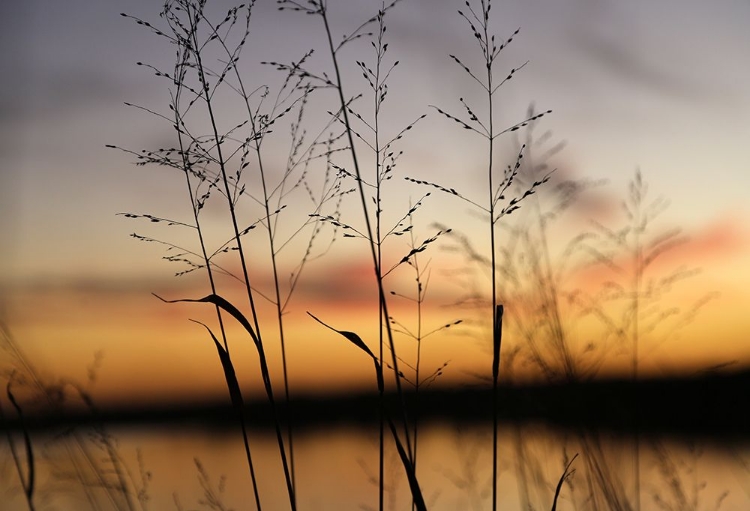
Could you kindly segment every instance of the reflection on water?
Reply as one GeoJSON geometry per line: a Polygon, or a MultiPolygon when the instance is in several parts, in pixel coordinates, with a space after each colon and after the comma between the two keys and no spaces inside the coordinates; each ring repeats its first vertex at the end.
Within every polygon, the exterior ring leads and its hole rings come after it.
{"type": "MultiPolygon", "coordinates": [[[[100,432],[38,440],[37,509],[148,509],[152,510],[255,509],[240,432],[165,428],[114,431],[111,442],[100,432]],[[117,489],[122,484],[131,490],[127,498],[117,489]]],[[[501,430],[500,510],[549,510],[554,490],[567,459],[579,453],[573,467],[577,470],[563,490],[557,510],[635,510],[635,441],[592,434],[560,433],[534,426],[504,426],[501,430]]],[[[719,510],[730,511],[750,510],[750,446],[732,446],[664,440],[643,439],[639,442],[641,510],[719,510]]],[[[296,483],[300,510],[340,510],[377,509],[378,442],[376,430],[339,427],[306,432],[295,437],[296,483]]],[[[442,424],[427,424],[420,430],[417,470],[429,510],[491,509],[491,428],[442,424]]],[[[263,509],[288,509],[277,445],[273,437],[260,432],[250,438],[263,509]]],[[[409,488],[392,444],[386,456],[386,509],[410,510],[409,488]]],[[[7,510],[28,510],[7,445],[2,452],[0,499],[7,510]]]]}

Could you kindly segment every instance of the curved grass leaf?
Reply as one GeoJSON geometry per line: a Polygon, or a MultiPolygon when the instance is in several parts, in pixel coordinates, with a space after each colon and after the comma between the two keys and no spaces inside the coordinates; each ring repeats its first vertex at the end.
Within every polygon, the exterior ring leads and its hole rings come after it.
{"type": "Polygon", "coordinates": [[[375,356],[369,348],[356,333],[351,332],[347,331],[342,331],[334,328],[324,322],[309,312],[306,313],[320,323],[330,329],[340,334],[349,340],[353,344],[358,347],[372,358],[376,358],[375,356]]]}
{"type": "Polygon", "coordinates": [[[413,464],[410,460],[399,438],[395,427],[392,421],[389,418],[389,424],[400,457],[404,466],[408,480],[415,508],[418,511],[428,511],[420,489],[413,464]]]}
{"type": "Polygon", "coordinates": [[[255,332],[249,322],[239,310],[227,300],[220,296],[215,294],[211,294],[199,299],[185,299],[167,300],[154,293],[151,293],[157,298],[166,303],[192,302],[190,303],[203,302],[211,303],[223,309],[235,318],[248,332],[256,345],[260,350],[260,342],[255,332]]]}
{"type": "Polygon", "coordinates": [[[577,458],[578,454],[575,454],[572,459],[568,462],[560,479],[557,485],[552,505],[551,511],[556,511],[557,501],[563,485],[564,481],[573,474],[576,470],[569,470],[574,460],[577,458]]]}
{"type": "Polygon", "coordinates": [[[503,305],[497,305],[495,313],[495,322],[493,334],[493,359],[492,372],[494,381],[497,381],[499,374],[500,354],[502,338],[502,321],[504,310],[503,305]]]}
{"type": "MultiPolygon", "coordinates": [[[[26,498],[30,509],[34,510],[33,499],[35,484],[35,468],[34,457],[31,440],[28,429],[24,425],[23,433],[27,462],[27,475],[24,479],[20,467],[20,463],[18,459],[15,460],[26,498]]],[[[8,381],[6,388],[6,393],[9,400],[15,409],[20,419],[23,421],[24,416],[21,408],[11,390],[11,385],[12,381],[8,381]]]]}
{"type": "Polygon", "coordinates": [[[211,336],[217,349],[224,373],[225,378],[232,403],[238,410],[241,410],[244,404],[237,378],[230,356],[207,325],[195,320],[190,320],[203,326],[204,326],[211,336]]]}
{"type": "Polygon", "coordinates": [[[190,302],[195,303],[200,302],[211,303],[219,307],[227,312],[235,318],[245,329],[251,337],[255,345],[259,355],[261,367],[261,374],[265,388],[270,400],[273,400],[272,388],[270,376],[264,350],[260,340],[247,319],[238,309],[227,300],[220,296],[215,294],[211,294],[199,299],[185,299],[167,300],[154,293],[151,293],[157,298],[166,303],[190,302]]]}
{"type": "Polygon", "coordinates": [[[384,380],[382,368],[377,358],[369,348],[355,332],[343,331],[335,329],[318,318],[308,311],[307,314],[326,327],[338,333],[343,336],[353,344],[370,356],[374,363],[377,378],[378,388],[381,393],[384,392],[384,380]]]}

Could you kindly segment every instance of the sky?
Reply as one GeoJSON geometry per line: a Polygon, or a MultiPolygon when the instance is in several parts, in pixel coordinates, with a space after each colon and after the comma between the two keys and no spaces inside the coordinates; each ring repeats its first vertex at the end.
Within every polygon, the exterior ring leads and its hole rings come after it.
{"type": "MultiPolygon", "coordinates": [[[[223,384],[215,350],[204,329],[187,319],[214,321],[206,305],[160,303],[151,293],[169,298],[198,297],[209,293],[205,275],[173,276],[184,267],[163,260],[164,248],[134,240],[130,233],[194,245],[180,230],[117,215],[126,212],[191,221],[183,177],[177,171],[135,166],[131,155],[104,147],[109,144],[137,151],[175,145],[170,125],[124,102],[167,113],[170,85],[136,61],[171,70],[174,47],[119,12],[159,23],[160,2],[30,1],[0,5],[3,80],[0,89],[0,234],[0,316],[21,348],[44,375],[86,381],[88,368],[97,361],[95,395],[126,400],[219,393],[223,384]]],[[[749,170],[745,150],[750,133],[750,96],[747,92],[750,5],[746,2],[568,0],[564,2],[544,0],[493,2],[492,23],[500,39],[522,29],[498,61],[499,75],[528,62],[497,94],[495,125],[508,126],[523,119],[531,103],[537,111],[554,110],[534,126],[535,145],[525,159],[539,163],[545,151],[564,143],[547,161],[553,180],[515,214],[516,226],[533,225],[534,208],[554,205],[556,185],[570,178],[593,183],[568,210],[548,226],[551,261],[559,264],[567,242],[581,233],[599,232],[593,220],[612,229],[623,224],[621,205],[638,168],[648,186],[647,204],[662,196],[670,202],[652,226],[654,236],[678,227],[685,240],[650,267],[655,282],[676,270],[700,270],[652,298],[664,311],[704,304],[689,325],[678,332],[644,332],[642,370],[654,374],[692,372],[730,361],[745,367],[750,360],[747,265],[750,248],[749,170]]],[[[479,50],[465,21],[457,13],[463,2],[405,0],[386,15],[387,62],[400,61],[392,73],[380,127],[387,138],[427,113],[396,147],[404,152],[385,190],[385,218],[392,222],[430,189],[406,182],[404,176],[442,184],[475,201],[486,197],[486,144],[439,114],[433,106],[462,116],[460,98],[484,113],[482,90],[448,57],[451,53],[473,68],[481,67],[479,50]]],[[[326,255],[309,263],[291,300],[286,318],[291,386],[299,392],[338,391],[371,385],[371,367],[359,351],[306,316],[308,311],[337,328],[359,332],[375,347],[377,313],[369,249],[361,239],[337,238],[326,255]]],[[[424,368],[428,373],[448,362],[442,377],[446,382],[465,382],[488,369],[486,326],[457,302],[476,288],[487,294],[487,276],[471,266],[458,246],[461,234],[486,251],[486,226],[468,203],[436,191],[414,217],[417,242],[436,234],[437,224],[454,229],[430,246],[420,261],[431,269],[424,318],[426,330],[460,319],[465,321],[423,342],[424,368]]],[[[278,87],[283,75],[260,61],[292,62],[315,47],[307,65],[316,70],[331,69],[319,19],[277,10],[274,2],[258,0],[241,66],[249,85],[278,87]]],[[[594,264],[560,275],[559,285],[570,305],[580,291],[593,300],[604,281],[627,279],[627,253],[608,252],[620,274],[594,264]]],[[[628,346],[606,344],[587,319],[570,323],[571,345],[576,352],[607,355],[602,367],[613,371],[626,366],[628,346]]],[[[356,61],[373,62],[373,49],[364,37],[339,52],[347,94],[366,93],[355,105],[366,119],[373,111],[356,61]]],[[[330,2],[332,27],[338,39],[377,12],[379,1],[330,2]]],[[[504,287],[509,350],[525,343],[514,319],[528,312],[530,283],[504,287]]],[[[270,175],[278,181],[289,147],[290,116],[282,119],[264,147],[270,175]]],[[[285,197],[279,239],[294,232],[312,210],[303,192],[285,197]]],[[[331,91],[318,91],[309,104],[305,122],[311,136],[326,125],[336,100],[331,91]]],[[[257,361],[248,342],[234,326],[236,363],[245,385],[257,389],[257,361]]],[[[254,232],[248,242],[260,252],[249,269],[259,289],[272,290],[262,233],[254,232]]],[[[214,197],[203,213],[212,244],[227,237],[225,208],[214,197]]],[[[513,148],[529,134],[521,130],[497,141],[501,167],[515,162],[513,148]]],[[[402,266],[386,284],[399,294],[414,294],[413,276],[402,266]]],[[[227,126],[241,114],[236,97],[226,93],[215,100],[227,126]]],[[[406,325],[414,325],[415,310],[408,300],[392,297],[394,314],[406,325]]],[[[296,240],[281,255],[282,270],[289,275],[305,246],[296,240]]],[[[403,236],[384,244],[386,261],[395,262],[410,249],[403,236]]],[[[348,224],[363,225],[355,196],[346,196],[341,211],[348,224]]],[[[246,298],[230,279],[223,279],[222,292],[246,310],[246,298]]],[[[276,335],[268,333],[269,356],[276,375],[280,366],[276,335]]],[[[239,210],[248,223],[260,213],[251,203],[239,210]]],[[[517,372],[534,373],[534,364],[521,356],[517,372]]],[[[219,19],[232,4],[209,1],[219,19]]],[[[273,310],[262,304],[260,309],[273,332],[273,310]]],[[[311,168],[310,182],[321,186],[320,168],[311,168]]],[[[313,253],[321,253],[328,230],[323,231],[313,253]]],[[[407,358],[413,362],[414,346],[403,341],[407,358]]],[[[238,273],[238,264],[226,257],[226,266],[238,273]]],[[[544,356],[555,356],[542,342],[544,356]]]]}

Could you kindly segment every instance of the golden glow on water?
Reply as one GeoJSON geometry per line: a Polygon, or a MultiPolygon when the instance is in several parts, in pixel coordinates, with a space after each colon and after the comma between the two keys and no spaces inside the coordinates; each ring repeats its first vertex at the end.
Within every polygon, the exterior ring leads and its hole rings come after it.
{"type": "MultiPolygon", "coordinates": [[[[195,460],[199,461],[213,490],[228,508],[252,509],[253,495],[239,429],[230,428],[220,433],[196,430],[114,431],[118,451],[129,473],[128,483],[141,490],[143,471],[150,474],[147,490],[149,509],[174,509],[175,496],[185,509],[195,509],[205,497],[195,460]]],[[[554,487],[562,471],[565,457],[579,453],[570,485],[564,486],[558,509],[574,509],[589,498],[587,471],[591,461],[605,468],[605,476],[631,500],[633,493],[633,457],[632,442],[601,437],[595,443],[590,436],[587,445],[597,445],[595,458],[587,459],[574,435],[566,437],[538,427],[526,426],[520,429],[502,428],[500,434],[499,510],[520,510],[524,501],[540,509],[549,509],[554,487]],[[523,485],[518,475],[522,466],[527,470],[523,485]]],[[[703,507],[710,506],[727,491],[720,510],[734,511],[745,510],[750,499],[749,472],[750,451],[745,447],[714,447],[697,443],[689,444],[667,440],[657,443],[641,440],[642,510],[657,511],[656,498],[679,506],[679,491],[691,499],[698,486],[697,501],[703,507]]],[[[377,508],[378,447],[376,430],[354,430],[337,426],[328,430],[297,434],[295,444],[299,510],[357,509],[377,508]]],[[[429,509],[436,511],[489,508],[491,436],[488,428],[425,424],[419,433],[418,478],[429,509]]],[[[263,509],[288,508],[277,447],[272,435],[251,435],[250,441],[263,509]]],[[[409,490],[400,464],[389,438],[386,456],[386,509],[410,509],[409,490]]],[[[77,509],[84,501],[82,489],[75,480],[69,481],[62,492],[60,482],[46,472],[38,492],[61,509],[77,509]]],[[[68,463],[52,441],[45,448],[62,470],[68,463]]],[[[15,493],[2,509],[11,511],[26,509],[22,497],[15,493]]],[[[5,471],[3,491],[16,484],[13,473],[5,471]]],[[[89,488],[103,499],[102,489],[89,488]]],[[[597,498],[601,506],[606,502],[600,494],[597,498]]]]}

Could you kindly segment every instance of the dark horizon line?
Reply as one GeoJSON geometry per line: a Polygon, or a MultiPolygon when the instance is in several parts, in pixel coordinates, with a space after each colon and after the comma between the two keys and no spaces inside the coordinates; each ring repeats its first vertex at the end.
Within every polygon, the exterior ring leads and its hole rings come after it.
{"type": "MultiPolygon", "coordinates": [[[[750,369],[733,373],[714,373],[691,377],[649,378],[634,382],[628,378],[613,378],[571,383],[501,385],[498,402],[501,424],[540,424],[555,430],[592,430],[623,435],[666,435],[672,437],[702,438],[722,443],[750,441],[750,369]]],[[[88,409],[49,411],[5,419],[4,428],[13,431],[49,431],[72,427],[104,425],[122,427],[223,429],[238,427],[237,410],[233,409],[227,398],[142,404],[138,403],[88,409]]],[[[277,412],[283,423],[290,423],[297,431],[309,431],[339,425],[366,429],[377,427],[379,419],[379,395],[375,392],[361,392],[327,397],[321,396],[293,397],[289,403],[277,402],[277,412]]],[[[405,392],[404,399],[409,411],[418,410],[420,423],[446,423],[476,425],[491,423],[492,390],[488,387],[455,387],[405,392]]],[[[256,432],[272,432],[274,415],[266,399],[246,400],[244,412],[248,426],[256,432]]],[[[386,410],[399,410],[401,399],[393,392],[386,392],[385,397],[386,410]]]]}

